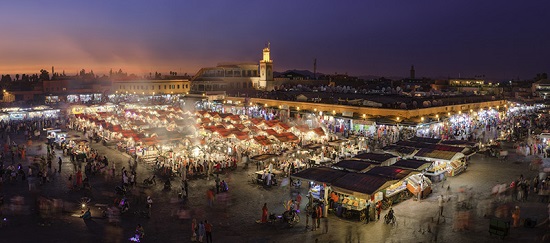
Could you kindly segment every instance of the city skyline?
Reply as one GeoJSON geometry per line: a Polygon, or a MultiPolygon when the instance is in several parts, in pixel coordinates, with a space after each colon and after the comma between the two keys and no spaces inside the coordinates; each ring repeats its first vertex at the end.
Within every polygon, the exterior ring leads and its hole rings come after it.
{"type": "Polygon", "coordinates": [[[85,2],[56,1],[47,5],[20,1],[1,4],[4,9],[9,9],[0,19],[0,25],[5,34],[0,45],[0,74],[32,74],[55,66],[57,72],[74,73],[82,69],[93,70],[97,74],[107,74],[110,69],[141,75],[149,73],[174,71],[192,75],[202,67],[210,67],[222,62],[258,62],[261,58],[261,48],[270,41],[275,72],[291,69],[313,69],[313,60],[317,59],[317,71],[325,74],[346,73],[352,75],[407,76],[411,65],[415,65],[417,77],[472,77],[482,75],[490,79],[518,78],[527,79],[534,77],[537,73],[548,72],[548,65],[544,58],[550,54],[550,48],[546,41],[550,35],[546,32],[544,16],[550,4],[541,2],[515,4],[511,1],[499,1],[497,5],[486,2],[463,1],[454,3],[433,1],[408,3],[376,3],[364,2],[341,4],[325,1],[312,3],[283,1],[273,2],[221,2],[215,3],[164,1],[159,2],[133,1],[131,5],[120,2],[101,1],[85,2]]]}

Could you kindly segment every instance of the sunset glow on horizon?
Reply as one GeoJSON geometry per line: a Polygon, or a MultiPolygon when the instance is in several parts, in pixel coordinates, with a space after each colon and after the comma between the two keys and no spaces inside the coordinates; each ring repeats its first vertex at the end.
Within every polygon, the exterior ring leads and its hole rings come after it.
{"type": "Polygon", "coordinates": [[[313,69],[313,60],[317,59],[319,73],[347,73],[354,75],[407,76],[410,66],[415,65],[419,77],[457,76],[471,77],[484,74],[489,78],[531,78],[537,73],[549,71],[546,58],[550,53],[550,47],[546,43],[550,35],[545,29],[545,13],[550,7],[544,2],[517,3],[512,1],[502,1],[497,4],[486,2],[448,2],[434,1],[424,2],[380,3],[360,2],[344,4],[327,1],[306,2],[284,1],[263,2],[223,1],[216,3],[171,1],[131,1],[89,1],[77,2],[64,0],[45,4],[29,1],[17,1],[0,4],[5,11],[0,17],[0,27],[5,34],[0,43],[0,74],[37,73],[43,69],[73,74],[82,69],[91,70],[100,75],[118,69],[141,76],[148,73],[173,71],[192,75],[202,67],[211,67],[222,62],[257,62],[262,58],[261,50],[268,41],[272,43],[272,55],[275,71],[294,69],[313,69]]]}

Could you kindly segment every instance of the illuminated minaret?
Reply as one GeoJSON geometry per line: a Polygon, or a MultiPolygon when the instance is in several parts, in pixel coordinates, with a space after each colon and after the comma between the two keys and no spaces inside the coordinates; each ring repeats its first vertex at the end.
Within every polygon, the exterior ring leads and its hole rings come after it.
{"type": "Polygon", "coordinates": [[[269,41],[267,45],[268,46],[263,49],[263,58],[260,62],[260,82],[265,81],[273,81],[273,62],[270,58],[270,45],[269,41]]]}

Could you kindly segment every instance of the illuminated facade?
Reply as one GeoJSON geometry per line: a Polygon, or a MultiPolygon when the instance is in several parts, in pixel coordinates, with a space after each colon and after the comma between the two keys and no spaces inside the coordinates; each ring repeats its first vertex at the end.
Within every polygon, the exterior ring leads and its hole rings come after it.
{"type": "Polygon", "coordinates": [[[540,97],[545,100],[550,99],[550,80],[546,79],[543,79],[532,84],[532,93],[536,96],[540,97]]]}
{"type": "Polygon", "coordinates": [[[264,90],[272,86],[271,82],[273,81],[273,62],[270,58],[270,49],[269,45],[263,49],[263,57],[259,64],[249,63],[224,63],[220,64],[215,67],[211,67],[201,68],[191,80],[191,91],[199,92],[206,91],[223,91],[230,90],[253,89],[259,89],[264,90]]]}

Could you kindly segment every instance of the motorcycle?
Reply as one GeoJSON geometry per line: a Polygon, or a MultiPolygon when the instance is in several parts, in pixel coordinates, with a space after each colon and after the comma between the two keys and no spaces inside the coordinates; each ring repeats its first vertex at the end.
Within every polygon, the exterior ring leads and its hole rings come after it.
{"type": "Polygon", "coordinates": [[[281,215],[278,216],[273,213],[269,215],[268,220],[268,222],[272,223],[279,222],[283,222],[287,224],[290,229],[300,222],[300,216],[299,216],[297,211],[295,210],[289,210],[291,211],[286,211],[281,215]]]}
{"type": "Polygon", "coordinates": [[[119,206],[120,213],[122,214],[128,211],[129,209],[129,203],[127,199],[125,198],[123,198],[119,203],[118,208],[119,206]]]}
{"type": "Polygon", "coordinates": [[[143,239],[143,233],[137,230],[136,231],[133,237],[132,237],[128,239],[132,242],[141,242],[141,239],[143,239]]]}
{"type": "Polygon", "coordinates": [[[396,223],[396,218],[394,214],[393,213],[389,213],[384,216],[384,221],[386,224],[390,224],[395,225],[396,223]]]}
{"type": "Polygon", "coordinates": [[[150,186],[154,184],[156,185],[155,177],[157,176],[153,175],[152,177],[144,179],[143,184],[146,186],[150,186]]]}
{"type": "Polygon", "coordinates": [[[127,191],[125,187],[123,186],[116,186],[115,189],[115,193],[118,195],[125,196],[127,191]]]}

